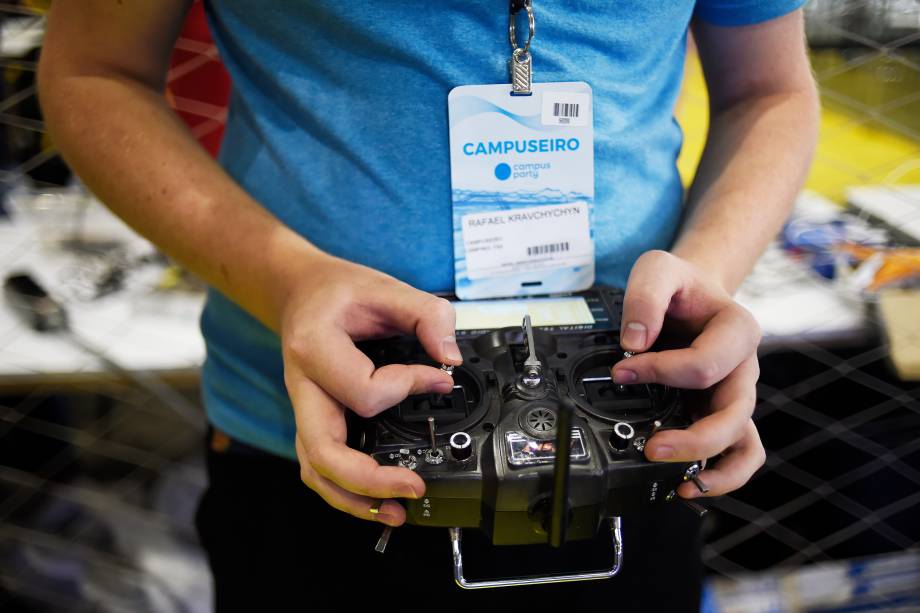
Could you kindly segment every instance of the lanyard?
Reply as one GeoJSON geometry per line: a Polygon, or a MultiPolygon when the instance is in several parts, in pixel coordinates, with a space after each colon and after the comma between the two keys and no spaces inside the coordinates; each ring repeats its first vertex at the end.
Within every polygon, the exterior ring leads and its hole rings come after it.
{"type": "Polygon", "coordinates": [[[532,95],[532,55],[530,48],[535,30],[535,24],[532,0],[510,0],[509,9],[509,22],[508,31],[512,54],[509,62],[512,88],[511,95],[532,95]],[[528,22],[528,36],[523,46],[518,46],[516,35],[516,17],[521,10],[526,11],[528,22]]]}

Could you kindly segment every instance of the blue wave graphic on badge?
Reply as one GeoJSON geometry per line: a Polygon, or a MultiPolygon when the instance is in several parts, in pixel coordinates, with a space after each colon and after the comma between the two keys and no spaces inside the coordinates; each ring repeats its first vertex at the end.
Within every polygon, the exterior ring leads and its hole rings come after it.
{"type": "Polygon", "coordinates": [[[565,191],[549,188],[545,188],[535,191],[530,190],[498,191],[459,189],[452,189],[452,199],[455,205],[465,205],[470,204],[481,205],[484,210],[516,208],[522,206],[540,204],[558,204],[579,201],[593,202],[593,197],[574,191],[565,191]]]}
{"type": "Polygon", "coordinates": [[[540,114],[525,116],[513,113],[484,99],[474,96],[464,96],[452,101],[452,110],[450,114],[450,129],[454,128],[459,122],[476,115],[493,112],[501,114],[525,127],[538,131],[548,131],[562,127],[560,126],[542,126],[540,114]]]}

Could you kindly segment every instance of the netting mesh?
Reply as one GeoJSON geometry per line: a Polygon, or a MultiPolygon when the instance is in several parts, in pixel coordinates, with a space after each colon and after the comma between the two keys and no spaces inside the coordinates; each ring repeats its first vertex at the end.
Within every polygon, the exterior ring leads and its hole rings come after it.
{"type": "MultiPolygon", "coordinates": [[[[920,542],[920,529],[913,519],[920,515],[920,384],[898,381],[888,361],[889,348],[875,304],[866,305],[860,325],[850,327],[833,342],[813,342],[814,330],[801,330],[795,339],[763,350],[758,407],[755,416],[769,455],[763,471],[741,491],[713,503],[720,516],[703,554],[711,569],[728,575],[777,565],[792,568],[803,563],[913,548],[920,542]]],[[[914,205],[914,213],[887,221],[897,231],[920,214],[920,203],[897,183],[909,182],[920,158],[920,48],[920,1],[887,2],[812,0],[805,9],[813,66],[826,114],[809,186],[843,201],[845,186],[873,184],[914,205]]],[[[771,271],[781,289],[785,270],[771,271]]],[[[898,339],[920,348],[916,335],[898,339]]],[[[917,244],[917,237],[900,236],[907,244],[917,244]]],[[[827,286],[827,282],[816,277],[811,282],[827,286]]],[[[833,326],[833,321],[823,320],[822,327],[833,326]]]]}

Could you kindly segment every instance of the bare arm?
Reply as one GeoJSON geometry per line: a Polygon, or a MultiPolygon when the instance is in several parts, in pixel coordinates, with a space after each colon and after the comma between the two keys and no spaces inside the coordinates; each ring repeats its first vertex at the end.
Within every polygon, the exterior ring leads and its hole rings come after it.
{"type": "Polygon", "coordinates": [[[710,94],[710,125],[707,143],[687,200],[688,216],[672,253],[698,265],[731,293],[745,277],[789,213],[806,174],[816,140],[819,111],[816,92],[806,52],[801,10],[763,24],[732,28],[718,27],[702,22],[695,23],[694,32],[710,94]]]}
{"type": "Polygon", "coordinates": [[[163,91],[169,56],[190,0],[82,0],[53,3],[39,73],[40,99],[51,133],[67,161],[99,198],[140,233],[281,335],[286,385],[293,404],[297,429],[296,447],[303,481],[334,507],[360,517],[398,526],[406,517],[402,506],[388,499],[377,514],[369,510],[376,499],[421,496],[425,486],[419,476],[407,469],[379,466],[368,456],[346,447],[345,406],[369,418],[413,393],[451,391],[452,378],[441,370],[423,365],[390,365],[376,370],[371,360],[357,349],[352,340],[400,330],[417,336],[434,361],[458,365],[462,359],[454,338],[454,312],[449,302],[417,290],[382,273],[324,254],[275,218],[236,184],[198,144],[164,102],[163,91]]]}
{"type": "Polygon", "coordinates": [[[695,25],[695,34],[710,92],[711,118],[707,144],[689,195],[687,217],[671,254],[654,250],[641,256],[631,271],[624,304],[622,345],[641,354],[618,362],[612,377],[620,383],[656,382],[683,388],[710,390],[708,413],[686,430],[666,430],[655,435],[646,446],[647,457],[668,462],[722,457],[701,476],[710,489],[704,493],[689,483],[679,487],[680,496],[720,495],[743,485],[764,462],[765,452],[751,417],[756,400],[757,352],[761,332],[754,318],[730,298],[785,219],[805,176],[816,139],[817,99],[805,51],[801,10],[765,23],[746,27],[722,28],[700,22],[695,25]],[[649,351],[667,320],[679,322],[693,337],[687,349],[649,351]]]}
{"type": "Polygon", "coordinates": [[[165,102],[163,94],[169,57],[190,0],[140,0],[125,2],[95,0],[53,4],[39,70],[39,92],[45,119],[64,158],[101,200],[141,234],[273,328],[278,330],[286,276],[304,273],[322,254],[254,202],[199,146],[165,102]]]}

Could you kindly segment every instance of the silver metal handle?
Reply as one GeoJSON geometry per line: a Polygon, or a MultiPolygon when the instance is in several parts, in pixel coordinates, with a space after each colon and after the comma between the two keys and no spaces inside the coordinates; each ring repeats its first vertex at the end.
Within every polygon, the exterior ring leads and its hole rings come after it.
{"type": "Polygon", "coordinates": [[[474,581],[467,581],[463,575],[463,562],[461,548],[461,528],[449,528],[453,558],[454,572],[454,579],[458,586],[465,589],[477,589],[549,584],[566,582],[609,579],[616,575],[621,570],[623,554],[623,545],[621,525],[621,518],[613,516],[610,520],[610,526],[615,559],[612,567],[607,570],[543,576],[535,576],[501,579],[474,581]]]}

